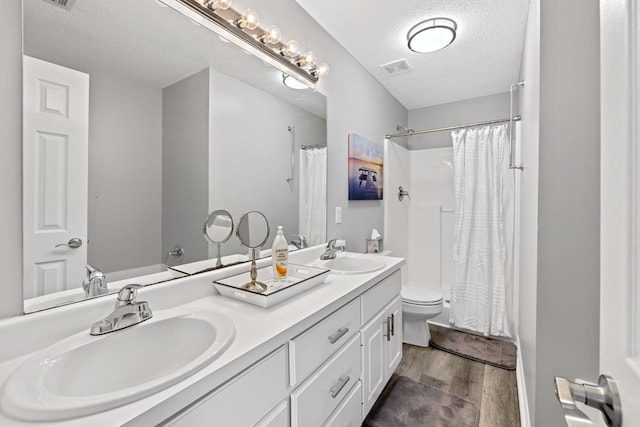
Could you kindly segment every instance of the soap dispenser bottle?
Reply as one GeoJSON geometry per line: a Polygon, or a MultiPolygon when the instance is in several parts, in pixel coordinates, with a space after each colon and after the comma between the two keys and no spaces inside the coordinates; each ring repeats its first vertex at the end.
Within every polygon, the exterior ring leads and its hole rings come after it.
{"type": "Polygon", "coordinates": [[[276,235],[272,246],[273,274],[274,278],[279,279],[286,278],[288,269],[288,243],[284,236],[282,226],[278,226],[276,235]]]}

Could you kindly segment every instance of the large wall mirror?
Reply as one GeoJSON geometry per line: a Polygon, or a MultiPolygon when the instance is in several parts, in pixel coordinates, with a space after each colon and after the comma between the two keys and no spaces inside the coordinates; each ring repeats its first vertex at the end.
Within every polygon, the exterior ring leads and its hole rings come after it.
{"type": "MultiPolygon", "coordinates": [[[[149,285],[185,275],[181,266],[212,259],[215,267],[216,249],[201,233],[208,213],[223,208],[236,220],[246,211],[261,210],[273,226],[282,225],[289,241],[293,234],[303,234],[312,245],[326,240],[326,109],[324,96],[312,90],[294,90],[282,85],[282,73],[157,0],[77,0],[67,9],[45,0],[24,0],[24,132],[23,149],[24,283],[25,313],[86,298],[83,287],[88,265],[105,273],[110,293],[133,281],[149,285]]],[[[234,238],[222,244],[222,256],[248,253],[234,238]]],[[[274,235],[264,245],[270,247],[274,235]]]]}

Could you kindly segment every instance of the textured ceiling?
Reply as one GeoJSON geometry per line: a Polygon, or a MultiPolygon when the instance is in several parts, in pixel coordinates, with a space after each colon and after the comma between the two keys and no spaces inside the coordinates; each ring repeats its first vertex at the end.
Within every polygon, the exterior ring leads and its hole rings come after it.
{"type": "Polygon", "coordinates": [[[529,0],[405,0],[390,2],[363,0],[295,0],[409,110],[497,93],[508,91],[510,84],[517,82],[524,40],[529,0]],[[437,17],[445,17],[455,20],[458,26],[457,37],[451,46],[436,52],[419,54],[410,51],[407,47],[406,34],[411,27],[422,20],[437,17]],[[389,75],[379,66],[405,58],[412,70],[401,74],[389,75]]]}
{"type": "Polygon", "coordinates": [[[253,56],[246,54],[234,44],[222,42],[213,32],[193,22],[171,8],[161,6],[154,0],[76,0],[70,12],[42,0],[24,0],[24,48],[25,54],[89,73],[99,71],[115,74],[154,87],[163,88],[206,68],[210,67],[259,88],[322,117],[326,116],[324,96],[309,90],[297,91],[285,87],[282,83],[282,73],[253,56]]]}

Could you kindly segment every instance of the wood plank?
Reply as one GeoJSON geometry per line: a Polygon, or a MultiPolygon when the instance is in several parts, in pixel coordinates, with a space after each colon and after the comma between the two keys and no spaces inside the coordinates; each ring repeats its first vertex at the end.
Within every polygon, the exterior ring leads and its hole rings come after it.
{"type": "Polygon", "coordinates": [[[520,427],[520,422],[515,371],[508,371],[463,358],[431,347],[424,348],[405,344],[403,348],[403,358],[395,373],[429,385],[445,392],[450,393],[474,403],[480,410],[480,422],[479,427],[520,427]]]}
{"type": "Polygon", "coordinates": [[[481,363],[466,359],[455,355],[451,360],[451,382],[448,392],[455,395],[472,402],[480,409],[481,403],[483,399],[483,386],[485,371],[485,365],[481,363]]]}
{"type": "Polygon", "coordinates": [[[479,427],[520,427],[520,420],[515,371],[508,371],[487,365],[485,367],[484,393],[480,413],[480,420],[479,427]]]}

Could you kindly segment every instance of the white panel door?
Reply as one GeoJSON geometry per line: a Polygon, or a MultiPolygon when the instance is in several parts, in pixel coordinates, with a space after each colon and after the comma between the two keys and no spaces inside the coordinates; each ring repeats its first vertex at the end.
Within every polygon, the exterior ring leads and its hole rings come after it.
{"type": "Polygon", "coordinates": [[[84,276],[84,266],[87,261],[86,239],[87,233],[89,75],[24,55],[23,88],[23,277],[25,299],[80,286],[84,276]]]}
{"type": "Polygon", "coordinates": [[[640,426],[640,271],[639,267],[640,235],[640,134],[638,130],[640,104],[638,100],[640,79],[637,74],[639,53],[637,40],[640,35],[637,25],[638,13],[635,0],[600,0],[601,20],[601,240],[600,373],[612,376],[617,383],[621,397],[623,426],[640,426]]]}

